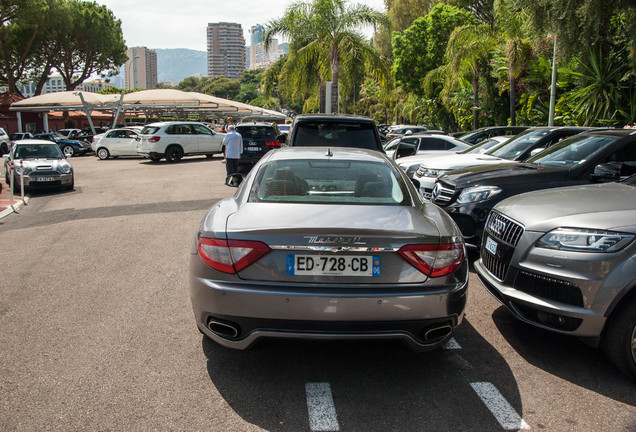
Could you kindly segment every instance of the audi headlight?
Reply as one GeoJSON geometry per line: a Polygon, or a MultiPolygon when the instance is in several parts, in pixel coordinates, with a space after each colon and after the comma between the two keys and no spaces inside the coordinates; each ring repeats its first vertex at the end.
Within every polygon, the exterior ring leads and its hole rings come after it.
{"type": "Polygon", "coordinates": [[[615,252],[623,249],[634,240],[635,234],[606,231],[587,229],[565,228],[557,228],[547,233],[537,242],[536,246],[542,248],[568,251],[585,252],[615,252]]]}
{"type": "Polygon", "coordinates": [[[502,189],[496,186],[476,186],[464,189],[461,193],[458,199],[458,203],[471,203],[476,202],[483,201],[492,197],[500,193],[502,189]]]}

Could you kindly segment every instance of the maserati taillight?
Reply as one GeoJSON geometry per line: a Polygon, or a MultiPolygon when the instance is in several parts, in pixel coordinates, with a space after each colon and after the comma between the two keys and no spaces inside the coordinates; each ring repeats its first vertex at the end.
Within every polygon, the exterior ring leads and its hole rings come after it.
{"type": "Polygon", "coordinates": [[[261,242],[251,241],[228,240],[207,238],[201,237],[198,242],[198,253],[202,260],[209,266],[221,272],[233,274],[237,273],[255,262],[266,254],[271,250],[267,245],[261,242]]]}
{"type": "Polygon", "coordinates": [[[424,244],[404,245],[398,252],[405,260],[425,274],[430,277],[438,277],[450,274],[456,270],[462,263],[464,256],[464,246],[462,241],[452,243],[434,244],[424,244]]]}

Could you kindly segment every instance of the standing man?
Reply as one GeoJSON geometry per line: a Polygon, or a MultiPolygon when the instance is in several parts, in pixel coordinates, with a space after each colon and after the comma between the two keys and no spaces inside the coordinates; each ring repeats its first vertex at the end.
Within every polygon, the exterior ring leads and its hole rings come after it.
{"type": "Polygon", "coordinates": [[[228,176],[232,174],[238,173],[238,164],[240,157],[243,152],[243,140],[241,135],[235,131],[235,125],[228,125],[229,132],[223,140],[223,145],[225,149],[226,167],[226,171],[228,176]]]}

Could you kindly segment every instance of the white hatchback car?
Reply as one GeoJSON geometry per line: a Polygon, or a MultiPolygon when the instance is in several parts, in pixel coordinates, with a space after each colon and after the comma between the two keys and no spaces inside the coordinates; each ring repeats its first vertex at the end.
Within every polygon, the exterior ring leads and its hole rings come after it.
{"type": "Polygon", "coordinates": [[[153,123],[145,126],[141,133],[137,148],[137,153],[154,161],[164,158],[169,162],[179,161],[183,156],[196,155],[204,155],[210,158],[215,154],[222,153],[222,144],[225,134],[214,132],[203,124],[198,122],[172,121],[153,123]]]}
{"type": "Polygon", "coordinates": [[[93,138],[92,147],[99,159],[104,160],[110,157],[127,156],[138,156],[137,149],[137,145],[139,141],[139,132],[127,128],[111,129],[103,134],[97,135],[93,138]]]}

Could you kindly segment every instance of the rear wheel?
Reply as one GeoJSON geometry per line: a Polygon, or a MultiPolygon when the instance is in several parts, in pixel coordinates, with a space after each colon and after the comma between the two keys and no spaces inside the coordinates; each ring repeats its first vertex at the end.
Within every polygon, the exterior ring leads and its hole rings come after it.
{"type": "Polygon", "coordinates": [[[105,148],[99,148],[97,151],[97,155],[100,160],[104,160],[108,159],[109,155],[109,151],[105,148]]]}
{"type": "Polygon", "coordinates": [[[7,143],[2,143],[0,146],[0,156],[9,153],[9,147],[7,143]]]}
{"type": "Polygon", "coordinates": [[[613,313],[608,323],[602,345],[606,355],[621,371],[635,379],[636,379],[636,299],[633,295],[632,298],[613,313]]]}
{"type": "Polygon", "coordinates": [[[171,146],[166,150],[165,157],[168,162],[174,162],[178,161],[183,157],[184,153],[182,148],[178,146],[171,146]]]}
{"type": "Polygon", "coordinates": [[[62,148],[62,150],[63,154],[68,158],[72,157],[74,155],[75,151],[73,147],[69,145],[67,145],[62,148]]]}

